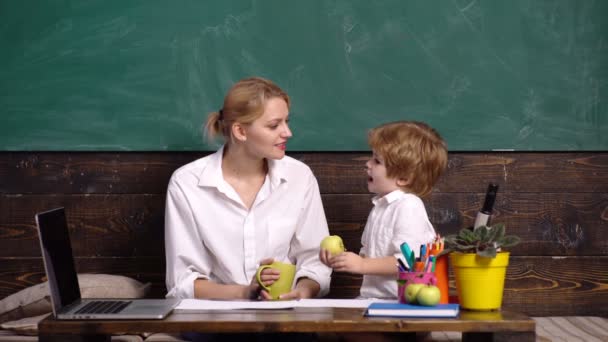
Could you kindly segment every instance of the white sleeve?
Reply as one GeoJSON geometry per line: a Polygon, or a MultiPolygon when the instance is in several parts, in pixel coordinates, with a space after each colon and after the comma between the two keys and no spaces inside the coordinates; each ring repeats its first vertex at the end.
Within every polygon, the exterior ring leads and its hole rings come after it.
{"type": "Polygon", "coordinates": [[[318,257],[321,240],[329,235],[328,226],[324,212],[318,185],[316,179],[311,172],[304,195],[300,214],[297,221],[297,225],[295,234],[291,241],[289,257],[296,260],[297,270],[295,277],[297,279],[305,277],[316,281],[320,286],[319,298],[329,293],[331,269],[324,265],[318,257]]]}
{"type": "Polygon", "coordinates": [[[406,242],[414,252],[417,258],[420,252],[420,245],[432,242],[435,236],[435,232],[429,220],[422,201],[418,202],[404,201],[397,210],[396,215],[391,248],[392,254],[396,257],[403,257],[400,250],[401,243],[406,242]]]}
{"type": "Polygon", "coordinates": [[[368,216],[363,232],[361,236],[361,248],[358,254],[362,257],[366,257],[370,255],[369,246],[371,237],[369,236],[371,231],[371,220],[373,209],[372,210],[368,216]]]}
{"type": "Polygon", "coordinates": [[[179,184],[172,178],[169,184],[167,194],[165,216],[165,240],[167,297],[178,298],[194,298],[194,280],[200,278],[207,279],[210,270],[209,257],[203,245],[191,211],[190,204],[179,184]]]}

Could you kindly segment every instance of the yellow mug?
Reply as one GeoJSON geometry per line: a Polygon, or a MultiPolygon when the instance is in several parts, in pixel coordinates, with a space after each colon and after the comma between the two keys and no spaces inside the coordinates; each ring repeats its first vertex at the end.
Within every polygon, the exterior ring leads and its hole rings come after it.
{"type": "Polygon", "coordinates": [[[269,293],[273,300],[279,299],[280,295],[290,292],[292,288],[295,275],[296,271],[296,266],[292,264],[276,261],[272,263],[267,265],[263,265],[259,267],[256,273],[256,278],[261,287],[269,293]],[[280,273],[279,279],[269,286],[264,285],[260,277],[263,270],[268,268],[278,269],[280,273]]]}

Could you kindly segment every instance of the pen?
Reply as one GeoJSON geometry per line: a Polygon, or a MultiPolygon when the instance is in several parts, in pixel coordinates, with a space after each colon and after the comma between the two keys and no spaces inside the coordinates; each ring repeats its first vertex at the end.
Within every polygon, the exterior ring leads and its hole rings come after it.
{"type": "Polygon", "coordinates": [[[398,264],[399,262],[400,267],[403,271],[404,272],[408,271],[409,269],[400,258],[397,258],[398,264]]]}
{"type": "Polygon", "coordinates": [[[410,256],[413,251],[411,249],[407,243],[408,242],[403,242],[400,246],[401,251],[404,256],[409,268],[413,268],[414,264],[413,261],[415,260],[410,259],[410,256]]]}
{"type": "Polygon", "coordinates": [[[420,260],[423,261],[425,260],[426,256],[426,245],[422,244],[421,243],[420,250],[420,260]]]}
{"type": "Polygon", "coordinates": [[[413,250],[411,250],[410,253],[410,257],[409,259],[411,267],[410,269],[413,269],[414,268],[415,260],[416,262],[415,254],[413,250]]]}
{"type": "Polygon", "coordinates": [[[436,260],[434,255],[433,255],[431,256],[430,256],[428,265],[427,265],[426,270],[427,274],[429,272],[434,272],[435,264],[435,260],[436,260]]]}

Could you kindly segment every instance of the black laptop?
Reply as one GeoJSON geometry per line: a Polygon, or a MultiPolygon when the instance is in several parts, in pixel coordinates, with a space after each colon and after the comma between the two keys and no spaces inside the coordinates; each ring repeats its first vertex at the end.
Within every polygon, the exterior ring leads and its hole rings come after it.
{"type": "Polygon", "coordinates": [[[36,219],[44,264],[49,286],[54,316],[58,319],[117,319],[164,319],[179,303],[179,299],[82,299],[73,257],[64,207],[51,210],[36,214],[36,219]]]}

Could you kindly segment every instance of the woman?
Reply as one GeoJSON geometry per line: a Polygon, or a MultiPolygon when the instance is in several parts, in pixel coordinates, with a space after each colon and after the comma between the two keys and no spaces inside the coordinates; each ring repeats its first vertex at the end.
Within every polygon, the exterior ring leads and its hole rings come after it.
{"type": "MultiPolygon", "coordinates": [[[[270,298],[267,292],[261,289],[254,276],[260,264],[268,264],[275,260],[294,263],[297,267],[295,284],[291,292],[282,295],[281,299],[309,298],[324,295],[329,290],[330,270],[318,260],[319,242],[329,234],[316,179],[307,165],[285,155],[287,141],[293,135],[288,125],[290,100],[286,93],[268,79],[249,78],[237,82],[226,95],[222,109],[209,115],[205,127],[210,139],[221,134],[226,142],[217,152],[181,167],[172,176],[168,187],[165,222],[165,237],[168,297],[187,298],[240,299],[270,298]]],[[[278,270],[266,269],[260,278],[268,286],[280,276],[278,270]]]]}

